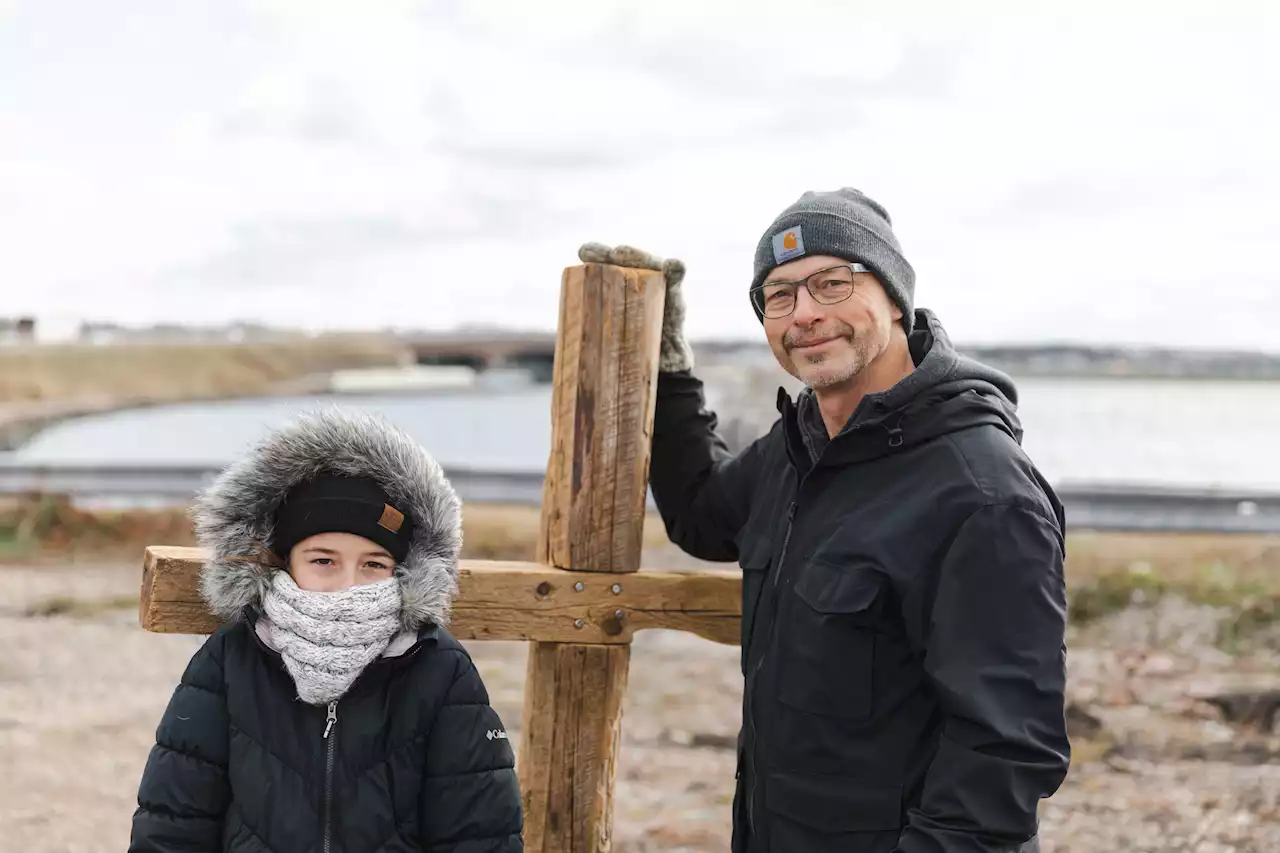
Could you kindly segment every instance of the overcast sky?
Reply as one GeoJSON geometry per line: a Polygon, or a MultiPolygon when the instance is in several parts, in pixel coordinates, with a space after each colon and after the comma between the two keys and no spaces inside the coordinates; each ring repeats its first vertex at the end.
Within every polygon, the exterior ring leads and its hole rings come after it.
{"type": "Polygon", "coordinates": [[[642,0],[638,2],[324,3],[0,1],[0,314],[31,313],[62,329],[80,321],[220,323],[238,319],[313,327],[503,325],[554,328],[560,272],[583,241],[630,242],[686,261],[690,335],[748,337],[761,334],[745,297],[755,242],[774,215],[806,189],[857,186],[886,205],[917,276],[917,304],[933,308],[956,339],[968,342],[1067,340],[1280,349],[1280,16],[1275,3],[1224,3],[1195,17],[1175,3],[1069,1],[1010,17],[1011,4],[768,3],[642,0]]]}

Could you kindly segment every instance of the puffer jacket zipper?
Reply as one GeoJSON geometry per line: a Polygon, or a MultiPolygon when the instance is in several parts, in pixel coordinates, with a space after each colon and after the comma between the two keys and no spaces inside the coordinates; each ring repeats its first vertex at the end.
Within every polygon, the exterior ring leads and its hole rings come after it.
{"type": "Polygon", "coordinates": [[[333,797],[333,778],[335,759],[335,752],[336,736],[333,731],[337,721],[337,702],[333,701],[328,704],[326,722],[322,739],[326,742],[326,756],[323,813],[323,847],[324,853],[330,853],[331,847],[333,797]]]}

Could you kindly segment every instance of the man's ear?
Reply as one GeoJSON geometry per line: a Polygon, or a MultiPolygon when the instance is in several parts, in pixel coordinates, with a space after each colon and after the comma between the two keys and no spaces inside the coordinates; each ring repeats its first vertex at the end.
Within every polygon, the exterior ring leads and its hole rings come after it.
{"type": "Polygon", "coordinates": [[[888,288],[877,278],[877,282],[880,282],[882,292],[886,300],[890,306],[891,318],[896,322],[900,322],[904,315],[903,311],[897,300],[892,297],[888,288]]]}

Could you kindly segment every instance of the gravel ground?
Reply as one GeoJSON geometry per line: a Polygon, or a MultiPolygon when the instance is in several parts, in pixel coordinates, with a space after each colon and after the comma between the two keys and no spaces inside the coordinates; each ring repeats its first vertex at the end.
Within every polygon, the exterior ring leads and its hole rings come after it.
{"type": "MultiPolygon", "coordinates": [[[[1044,853],[1280,851],[1280,737],[1229,723],[1201,695],[1227,680],[1260,681],[1280,671],[1280,638],[1262,635],[1228,655],[1212,646],[1220,612],[1171,599],[1116,614],[1071,637],[1073,717],[1077,758],[1067,783],[1042,809],[1044,853]]],[[[141,573],[135,566],[0,567],[0,704],[0,853],[102,853],[125,850],[137,782],[158,719],[176,680],[201,638],[149,635],[138,629],[132,603],[141,573]]],[[[643,632],[635,642],[616,795],[615,851],[727,851],[733,778],[733,740],[741,718],[737,649],[670,632],[643,632]]],[[[497,708],[513,733],[519,729],[526,649],[519,643],[476,643],[471,645],[497,708]]],[[[679,559],[666,553],[647,555],[646,564],[671,564],[679,559]]]]}

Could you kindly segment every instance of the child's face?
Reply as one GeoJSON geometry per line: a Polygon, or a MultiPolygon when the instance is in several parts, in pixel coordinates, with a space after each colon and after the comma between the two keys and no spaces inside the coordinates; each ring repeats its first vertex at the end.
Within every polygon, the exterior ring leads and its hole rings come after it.
{"type": "Polygon", "coordinates": [[[358,585],[380,581],[392,576],[396,562],[387,551],[371,540],[344,532],[329,532],[311,536],[297,543],[290,552],[288,570],[299,589],[321,592],[335,592],[358,585]]]}

